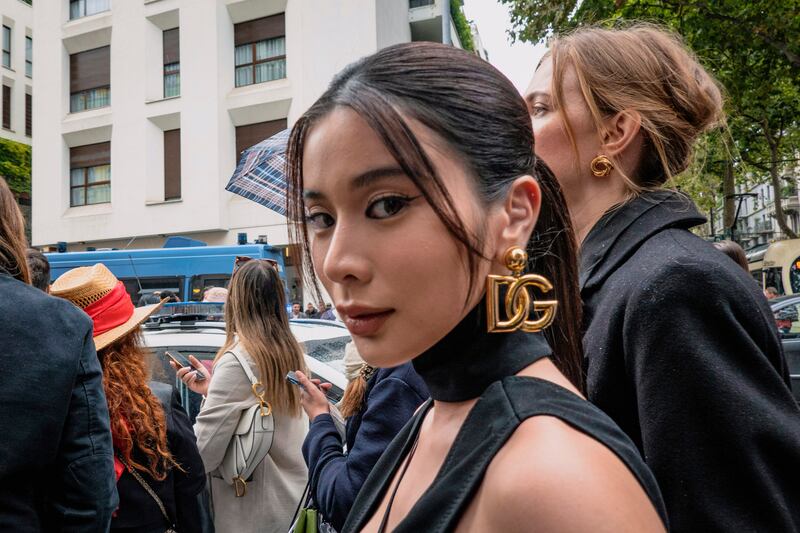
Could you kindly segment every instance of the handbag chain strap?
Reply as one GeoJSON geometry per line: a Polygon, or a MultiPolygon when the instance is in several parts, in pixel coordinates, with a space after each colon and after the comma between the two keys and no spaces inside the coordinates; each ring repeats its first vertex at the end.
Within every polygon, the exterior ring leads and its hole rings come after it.
{"type": "Polygon", "coordinates": [[[161,500],[146,481],[136,470],[129,466],[125,460],[118,454],[117,455],[118,460],[125,466],[127,471],[131,474],[156,503],[160,510],[165,520],[170,526],[167,531],[174,531],[175,525],[170,518],[162,501],[161,500]]]}

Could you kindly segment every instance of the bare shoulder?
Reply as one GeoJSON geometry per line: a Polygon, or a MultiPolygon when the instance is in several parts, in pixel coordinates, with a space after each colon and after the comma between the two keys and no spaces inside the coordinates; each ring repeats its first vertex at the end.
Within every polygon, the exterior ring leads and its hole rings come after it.
{"type": "Polygon", "coordinates": [[[615,454],[601,443],[554,417],[536,416],[523,422],[493,460],[466,518],[498,530],[523,530],[535,523],[539,531],[621,531],[651,532],[664,531],[660,518],[635,476],[615,454]]]}

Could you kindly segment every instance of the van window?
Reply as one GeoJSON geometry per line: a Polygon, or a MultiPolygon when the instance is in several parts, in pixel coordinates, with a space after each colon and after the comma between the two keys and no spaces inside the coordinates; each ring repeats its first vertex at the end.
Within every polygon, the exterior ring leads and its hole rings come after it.
{"type": "Polygon", "coordinates": [[[206,289],[212,287],[218,287],[227,288],[232,274],[205,274],[203,275],[192,276],[190,284],[192,293],[190,297],[191,301],[202,301],[206,289]]]}
{"type": "Polygon", "coordinates": [[[758,284],[758,286],[762,288],[762,291],[765,287],[763,285],[763,272],[762,268],[757,270],[751,271],[751,275],[758,284]]]}
{"type": "Polygon", "coordinates": [[[119,278],[125,286],[128,293],[131,297],[134,305],[138,305],[143,296],[149,295],[156,291],[169,290],[176,294],[182,302],[184,299],[184,294],[183,287],[185,278],[181,276],[167,276],[163,277],[147,277],[133,278],[119,278]]]}
{"type": "Polygon", "coordinates": [[[777,289],[779,295],[783,295],[786,294],[783,286],[782,277],[782,268],[778,267],[774,268],[770,268],[764,269],[764,288],[773,287],[777,289]]]}
{"type": "Polygon", "coordinates": [[[790,267],[789,276],[791,289],[792,293],[800,293],[800,257],[797,257],[792,263],[790,267]]]}

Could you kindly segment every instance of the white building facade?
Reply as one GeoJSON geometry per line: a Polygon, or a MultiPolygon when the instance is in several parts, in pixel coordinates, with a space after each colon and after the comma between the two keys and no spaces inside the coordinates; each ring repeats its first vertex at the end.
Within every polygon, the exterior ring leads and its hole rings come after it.
{"type": "Polygon", "coordinates": [[[30,1],[16,0],[0,0],[0,16],[2,24],[0,38],[2,45],[2,59],[0,63],[2,74],[2,105],[0,125],[0,138],[6,139],[27,145],[31,145],[32,73],[33,18],[33,10],[30,1]]]}
{"type": "MultiPolygon", "coordinates": [[[[346,65],[385,46],[410,41],[415,33],[427,40],[442,39],[447,2],[443,0],[149,0],[47,0],[47,7],[36,4],[33,76],[37,81],[33,95],[36,105],[33,121],[33,246],[47,246],[66,241],[70,251],[109,247],[160,247],[168,235],[187,235],[212,245],[237,243],[237,233],[247,233],[250,242],[260,235],[276,247],[288,244],[285,218],[224,190],[241,150],[289,126],[321,95],[334,75],[346,65]]],[[[458,45],[455,30],[451,27],[451,38],[458,45]]]]}
{"type": "MultiPolygon", "coordinates": [[[[735,190],[734,209],[738,211],[735,236],[736,240],[747,250],[760,246],[764,246],[774,241],[789,238],[781,230],[775,218],[775,191],[770,183],[761,183],[753,185],[736,185],[735,190]]],[[[786,176],[784,180],[784,187],[780,192],[783,211],[786,218],[789,229],[796,233],[800,233],[800,199],[798,195],[797,179],[792,176],[786,176]]],[[[714,235],[722,235],[725,230],[723,220],[723,209],[721,203],[714,211],[714,218],[713,223],[714,235]]]]}

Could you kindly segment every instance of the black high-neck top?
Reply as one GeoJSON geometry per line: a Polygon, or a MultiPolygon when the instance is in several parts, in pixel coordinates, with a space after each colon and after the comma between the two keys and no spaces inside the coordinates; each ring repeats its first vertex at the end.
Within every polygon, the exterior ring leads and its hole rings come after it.
{"type": "Polygon", "coordinates": [[[383,500],[397,471],[412,448],[433,400],[450,402],[478,398],[464,422],[432,484],[397,526],[394,532],[440,532],[453,531],[478,488],[491,461],[521,423],[528,418],[543,415],[556,417],[605,445],[630,469],[649,497],[665,524],[667,519],[660,493],[655,481],[632,442],[604,413],[575,394],[551,382],[537,378],[513,376],[519,371],[551,352],[542,335],[521,332],[505,333],[486,333],[482,302],[440,342],[414,360],[414,366],[430,389],[432,397],[406,425],[385,451],[362,487],[341,533],[360,532],[383,500]]]}

